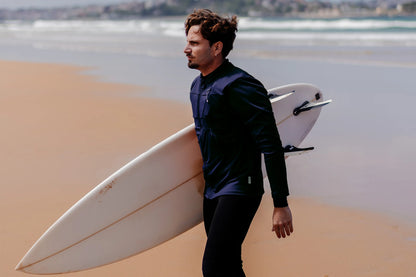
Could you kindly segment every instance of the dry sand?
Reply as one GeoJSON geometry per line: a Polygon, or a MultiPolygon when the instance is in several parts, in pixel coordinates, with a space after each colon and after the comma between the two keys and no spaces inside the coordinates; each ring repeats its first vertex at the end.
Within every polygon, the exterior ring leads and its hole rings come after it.
{"type": "MultiPolygon", "coordinates": [[[[0,62],[0,149],[1,153],[0,236],[0,277],[26,276],[24,273],[14,271],[14,267],[39,236],[64,212],[81,197],[115,170],[156,143],[190,123],[191,115],[189,106],[171,102],[137,97],[144,88],[99,82],[94,77],[81,74],[85,68],[58,65],[12,62],[0,62]]],[[[290,202],[294,218],[295,232],[289,239],[277,240],[271,231],[271,198],[266,194],[244,245],[244,265],[247,275],[252,277],[285,276],[375,276],[416,276],[416,228],[376,214],[325,205],[308,199],[291,198],[290,202]]],[[[205,237],[201,224],[186,233],[162,245],[137,256],[114,264],[83,272],[68,274],[68,276],[139,276],[143,277],[168,276],[178,277],[201,276],[200,265],[205,237]]]]}

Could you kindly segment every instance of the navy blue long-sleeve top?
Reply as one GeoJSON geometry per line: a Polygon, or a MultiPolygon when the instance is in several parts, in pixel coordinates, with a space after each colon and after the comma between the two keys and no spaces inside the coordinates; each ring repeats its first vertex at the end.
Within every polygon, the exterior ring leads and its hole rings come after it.
{"type": "Polygon", "coordinates": [[[221,66],[207,76],[198,76],[192,84],[190,95],[196,132],[203,159],[203,170],[205,181],[205,197],[211,199],[223,195],[260,195],[264,193],[261,165],[261,153],[264,154],[266,169],[270,184],[275,208],[287,206],[288,187],[284,153],[270,102],[267,96],[267,91],[259,81],[244,71],[236,67],[226,60],[221,66]]]}

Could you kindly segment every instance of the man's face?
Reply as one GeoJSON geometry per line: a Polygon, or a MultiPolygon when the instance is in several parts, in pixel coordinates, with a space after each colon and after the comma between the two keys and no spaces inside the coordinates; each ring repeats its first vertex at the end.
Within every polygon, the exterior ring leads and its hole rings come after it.
{"type": "Polygon", "coordinates": [[[194,25],[189,29],[187,37],[187,44],[184,51],[188,59],[188,67],[193,69],[197,69],[204,73],[212,64],[215,56],[211,47],[208,40],[204,38],[200,32],[200,25],[194,25]]]}

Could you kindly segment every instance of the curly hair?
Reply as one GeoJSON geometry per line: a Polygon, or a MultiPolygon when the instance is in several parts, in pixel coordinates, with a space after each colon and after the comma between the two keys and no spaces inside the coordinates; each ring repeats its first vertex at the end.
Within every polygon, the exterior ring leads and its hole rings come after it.
{"type": "Polygon", "coordinates": [[[208,9],[200,9],[196,10],[188,16],[185,22],[185,32],[187,36],[189,31],[192,26],[197,25],[201,26],[200,27],[201,36],[209,41],[210,46],[220,40],[223,44],[222,56],[225,58],[233,48],[233,44],[236,36],[237,28],[237,16],[234,15],[230,18],[222,17],[208,9]]]}

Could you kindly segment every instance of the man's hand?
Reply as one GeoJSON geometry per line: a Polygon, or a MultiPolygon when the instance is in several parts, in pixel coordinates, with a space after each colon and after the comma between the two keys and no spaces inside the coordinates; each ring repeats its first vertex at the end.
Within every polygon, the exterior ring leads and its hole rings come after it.
{"type": "Polygon", "coordinates": [[[276,234],[278,238],[284,238],[287,236],[285,235],[290,236],[290,235],[293,231],[292,216],[291,211],[289,207],[285,207],[281,208],[274,208],[272,222],[273,226],[272,231],[274,231],[276,234]]]}

